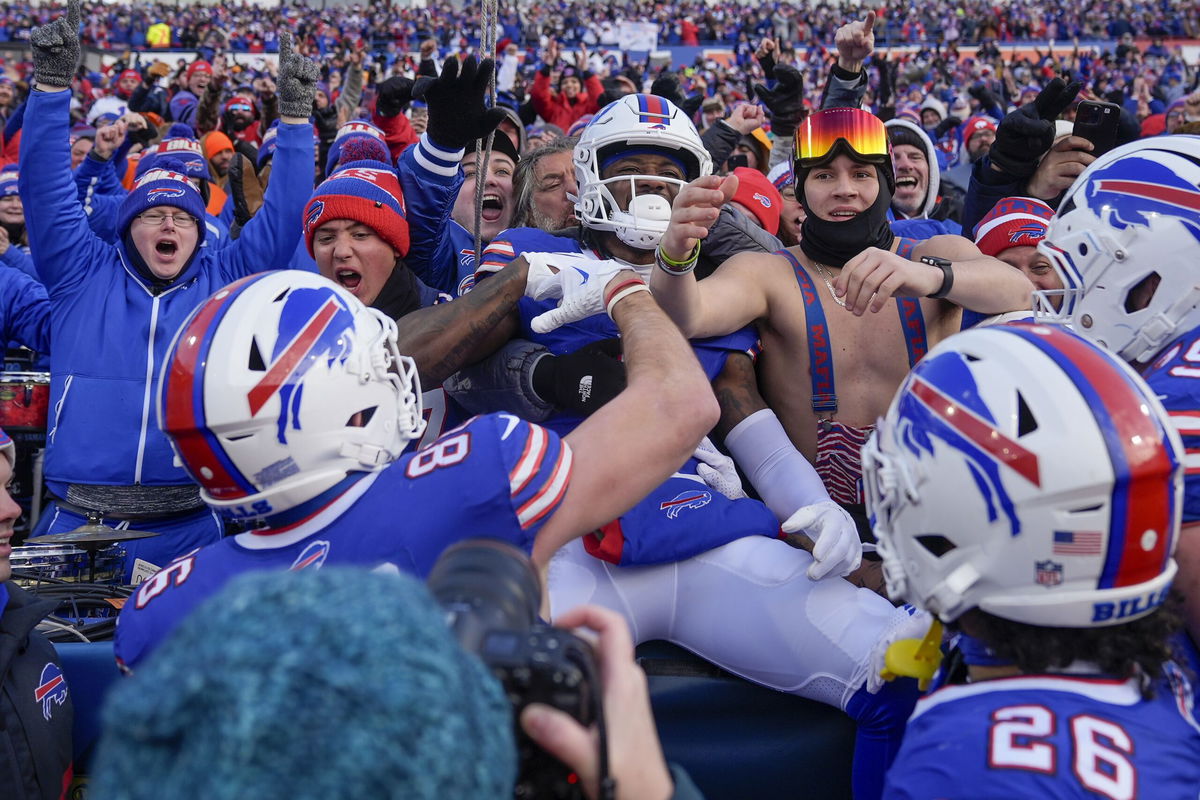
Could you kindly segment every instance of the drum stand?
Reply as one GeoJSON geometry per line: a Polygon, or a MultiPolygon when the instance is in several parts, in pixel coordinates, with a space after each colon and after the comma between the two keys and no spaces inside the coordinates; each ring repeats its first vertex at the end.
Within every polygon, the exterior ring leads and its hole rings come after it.
{"type": "MultiPolygon", "coordinates": [[[[45,454],[45,447],[34,450],[33,462],[32,487],[33,494],[31,498],[29,531],[35,530],[40,517],[42,508],[44,477],[43,473],[45,454]]],[[[94,573],[94,551],[89,551],[89,557],[92,563],[94,573]]]]}

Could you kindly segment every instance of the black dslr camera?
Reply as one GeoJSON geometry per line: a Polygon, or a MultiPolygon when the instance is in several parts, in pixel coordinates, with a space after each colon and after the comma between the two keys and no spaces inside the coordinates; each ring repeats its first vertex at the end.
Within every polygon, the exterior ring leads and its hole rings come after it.
{"type": "Polygon", "coordinates": [[[587,727],[602,714],[594,656],[590,644],[569,632],[537,622],[541,598],[540,579],[528,558],[516,548],[499,540],[473,539],[454,544],[441,555],[427,579],[428,588],[446,612],[448,625],[464,649],[477,655],[499,679],[512,705],[520,767],[514,796],[518,798],[584,798],[578,778],[563,763],[538,747],[523,731],[517,721],[525,706],[536,701],[566,712],[587,727]]]}

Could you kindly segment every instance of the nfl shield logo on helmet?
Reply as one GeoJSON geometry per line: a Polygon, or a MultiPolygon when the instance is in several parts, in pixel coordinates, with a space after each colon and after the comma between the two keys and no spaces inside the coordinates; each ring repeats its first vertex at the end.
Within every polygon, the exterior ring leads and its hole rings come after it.
{"type": "Polygon", "coordinates": [[[59,666],[49,661],[43,668],[34,696],[35,701],[41,703],[44,720],[51,721],[54,705],[63,706],[69,693],[64,676],[59,666]]]}
{"type": "Polygon", "coordinates": [[[1047,588],[1059,585],[1063,582],[1063,564],[1047,560],[1036,562],[1036,582],[1040,585],[1046,586],[1047,588]]]}

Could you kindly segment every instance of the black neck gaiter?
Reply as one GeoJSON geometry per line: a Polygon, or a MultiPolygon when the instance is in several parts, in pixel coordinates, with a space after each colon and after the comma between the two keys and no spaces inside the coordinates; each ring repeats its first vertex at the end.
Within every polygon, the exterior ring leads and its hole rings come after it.
{"type": "Polygon", "coordinates": [[[803,190],[804,182],[810,170],[796,169],[795,180],[796,194],[808,214],[802,225],[800,246],[806,256],[816,262],[829,267],[840,268],[849,260],[870,246],[889,250],[894,240],[894,235],[889,226],[887,211],[891,203],[892,195],[881,169],[876,165],[879,182],[879,194],[870,207],[850,220],[842,222],[833,222],[820,219],[809,208],[803,190]]]}
{"type": "Polygon", "coordinates": [[[396,321],[421,307],[421,300],[416,277],[403,260],[397,259],[394,269],[371,307],[383,312],[396,321]]]}

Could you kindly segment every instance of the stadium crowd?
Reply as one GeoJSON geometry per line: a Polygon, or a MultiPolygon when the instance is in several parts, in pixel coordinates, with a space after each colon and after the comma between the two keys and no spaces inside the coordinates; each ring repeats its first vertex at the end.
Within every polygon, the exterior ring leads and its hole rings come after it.
{"type": "MultiPolygon", "coordinates": [[[[0,75],[0,326],[27,383],[47,388],[43,441],[0,439],[0,479],[37,465],[47,498],[22,545],[97,522],[158,534],[125,542],[120,581],[139,587],[119,616],[114,647],[134,714],[109,710],[94,786],[98,797],[225,797],[387,793],[416,797],[503,797],[518,770],[504,693],[451,641],[420,586],[333,568],[379,568],[425,579],[447,546],[481,532],[522,549],[545,581],[544,618],[597,631],[610,760],[578,722],[540,704],[520,710],[519,730],[575,769],[590,796],[657,798],[699,796],[685,772],[664,762],[631,645],[666,638],[755,683],[833,706],[855,720],[854,797],[1009,796],[1193,797],[1200,782],[1200,732],[1185,666],[1200,630],[1200,470],[1196,467],[1200,209],[1200,73],[1176,39],[1200,36],[1197,6],[1170,2],[932,2],[886,13],[825,4],[550,4],[498,9],[495,54],[481,51],[482,9],[281,8],[90,4],[8,6],[0,12],[0,39],[29,43],[0,75]],[[621,22],[654,23],[661,47],[721,44],[734,52],[679,68],[619,49],[621,22]],[[282,734],[325,725],[355,734],[354,781],[282,734]],[[360,583],[412,612],[389,631],[363,631],[360,583]],[[316,646],[347,657],[287,675],[316,646]],[[100,71],[81,66],[88,45],[117,56],[100,71]],[[450,769],[417,771],[403,757],[418,752],[450,769]],[[406,636],[426,643],[429,660],[413,659],[406,636]],[[342,598],[312,607],[280,599],[342,598]]],[[[46,610],[8,578],[19,505],[0,492],[0,631],[36,645],[0,649],[2,737],[27,737],[26,757],[0,758],[0,786],[58,798],[70,776],[70,701],[54,658],[30,631],[46,610]]]]}

